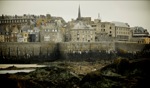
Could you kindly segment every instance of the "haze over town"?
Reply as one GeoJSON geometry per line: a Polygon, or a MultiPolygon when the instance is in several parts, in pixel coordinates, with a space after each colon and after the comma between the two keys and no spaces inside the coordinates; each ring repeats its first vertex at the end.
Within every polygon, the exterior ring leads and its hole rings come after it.
{"type": "Polygon", "coordinates": [[[0,1],[0,15],[4,14],[5,15],[15,15],[31,14],[38,15],[43,14],[41,15],[50,14],[54,16],[58,16],[63,17],[65,21],[69,21],[72,19],[76,19],[78,14],[78,8],[80,4],[81,13],[81,16],[86,17],[90,17],[93,19],[99,18],[98,17],[98,13],[100,13],[100,17],[102,21],[107,21],[109,22],[114,21],[118,21],[128,23],[131,27],[136,26],[141,26],[150,31],[150,24],[149,26],[150,20],[150,1],[136,1],[132,0],[134,1],[0,1]]]}

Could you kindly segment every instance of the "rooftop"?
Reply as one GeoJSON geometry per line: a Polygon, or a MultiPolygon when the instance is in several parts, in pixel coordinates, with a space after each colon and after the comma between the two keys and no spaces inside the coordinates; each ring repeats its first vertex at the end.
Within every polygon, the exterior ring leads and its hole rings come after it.
{"type": "Polygon", "coordinates": [[[93,29],[91,26],[86,24],[81,21],[80,21],[76,24],[75,25],[72,29],[93,29]]]}
{"type": "Polygon", "coordinates": [[[111,22],[115,24],[115,26],[122,27],[128,27],[130,26],[126,23],[114,21],[111,22]]]}

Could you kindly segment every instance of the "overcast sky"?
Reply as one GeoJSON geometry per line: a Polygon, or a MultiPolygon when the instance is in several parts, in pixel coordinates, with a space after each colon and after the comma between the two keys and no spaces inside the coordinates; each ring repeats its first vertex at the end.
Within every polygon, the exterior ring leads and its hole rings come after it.
{"type": "Polygon", "coordinates": [[[59,16],[63,17],[65,21],[68,21],[72,19],[76,19],[78,14],[78,8],[80,3],[81,15],[83,17],[92,17],[92,20],[98,18],[98,13],[100,13],[100,18],[101,16],[102,21],[107,21],[109,22],[114,21],[118,21],[128,23],[131,27],[134,26],[141,26],[145,28],[150,32],[150,1],[142,1],[138,0],[126,1],[116,1],[118,0],[111,1],[107,0],[109,1],[100,0],[102,1],[45,1],[36,0],[38,1],[13,1],[7,0],[9,1],[2,0],[4,1],[0,1],[0,15],[4,14],[5,15],[14,15],[33,14],[38,15],[42,14],[43,15],[50,14],[53,16],[59,16]]]}

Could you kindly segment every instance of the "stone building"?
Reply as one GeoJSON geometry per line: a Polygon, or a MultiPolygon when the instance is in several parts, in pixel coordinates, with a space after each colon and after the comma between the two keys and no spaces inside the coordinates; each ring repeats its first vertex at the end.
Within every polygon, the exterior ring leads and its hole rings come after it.
{"type": "Polygon", "coordinates": [[[91,24],[92,28],[94,28],[96,32],[96,34],[99,34],[101,29],[101,20],[99,19],[94,19],[93,23],[91,24]]]}
{"type": "Polygon", "coordinates": [[[10,42],[10,37],[11,33],[10,28],[9,26],[5,26],[4,31],[4,41],[6,42],[10,42]]]}
{"type": "Polygon", "coordinates": [[[40,28],[36,27],[33,28],[33,29],[35,36],[35,42],[40,42],[40,28]]]}
{"type": "MultiPolygon", "coordinates": [[[[95,25],[96,29],[96,37],[95,38],[96,42],[110,41],[114,41],[113,40],[115,37],[115,25],[113,23],[109,22],[99,22],[94,24],[97,24],[95,25]]],[[[91,26],[94,27],[94,25],[91,26]]],[[[98,21],[98,20],[97,19],[97,21],[98,21]]]]}
{"type": "Polygon", "coordinates": [[[35,20],[33,15],[28,15],[24,14],[23,16],[16,16],[18,15],[13,16],[9,16],[5,15],[4,17],[4,15],[0,16],[0,25],[6,25],[10,24],[8,25],[15,24],[25,24],[30,20],[35,20]]]}
{"type": "Polygon", "coordinates": [[[0,28],[0,42],[4,42],[5,40],[4,39],[5,31],[1,25],[0,28]]]}
{"type": "Polygon", "coordinates": [[[131,27],[132,37],[130,40],[132,42],[146,44],[150,44],[149,31],[148,33],[147,29],[142,28],[144,27],[140,27],[136,26],[138,27],[131,27]]]}
{"type": "Polygon", "coordinates": [[[140,27],[136,26],[138,27],[131,27],[132,35],[132,37],[148,37],[149,35],[148,31],[147,30],[147,29],[142,28],[144,27],[140,27]]]}
{"type": "Polygon", "coordinates": [[[150,44],[150,37],[140,37],[136,38],[133,38],[129,41],[133,43],[146,44],[150,44]]]}
{"type": "Polygon", "coordinates": [[[0,42],[4,42],[4,36],[1,32],[0,37],[0,42]]]}
{"type": "Polygon", "coordinates": [[[40,42],[62,42],[63,40],[63,36],[61,32],[60,31],[59,27],[56,27],[58,26],[54,23],[52,23],[45,26],[42,26],[42,30],[40,32],[40,42]]]}
{"type": "Polygon", "coordinates": [[[12,25],[11,29],[10,42],[17,42],[17,34],[19,33],[19,29],[18,29],[17,25],[12,25]]]}
{"type": "Polygon", "coordinates": [[[17,35],[17,42],[28,42],[29,35],[28,31],[30,28],[30,26],[26,25],[25,25],[21,27],[20,31],[17,35]]]}
{"type": "Polygon", "coordinates": [[[71,29],[70,34],[71,32],[71,42],[95,42],[95,30],[89,25],[88,25],[81,21],[80,21],[71,29]]]}
{"type": "Polygon", "coordinates": [[[117,41],[129,41],[130,37],[131,39],[131,34],[130,25],[129,27],[128,23],[119,22],[113,21],[112,23],[116,24],[115,25],[115,36],[117,41]]]}
{"type": "Polygon", "coordinates": [[[35,21],[34,15],[28,15],[24,14],[23,16],[16,16],[18,15],[13,16],[9,16],[5,15],[4,17],[4,15],[0,16],[0,27],[1,25],[4,31],[5,31],[4,36],[4,42],[26,42],[28,41],[28,37],[25,36],[28,35],[26,31],[26,34],[25,31],[24,31],[20,28],[26,25],[31,21],[29,20],[35,21]]]}

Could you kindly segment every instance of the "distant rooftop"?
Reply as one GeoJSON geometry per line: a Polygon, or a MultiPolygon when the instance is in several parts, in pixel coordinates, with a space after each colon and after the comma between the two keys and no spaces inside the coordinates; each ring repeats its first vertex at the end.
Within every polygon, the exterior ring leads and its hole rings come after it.
{"type": "Polygon", "coordinates": [[[93,29],[91,26],[86,24],[81,21],[80,21],[71,29],[93,29]]]}
{"type": "Polygon", "coordinates": [[[126,23],[114,21],[111,22],[115,24],[115,26],[122,27],[128,27],[130,26],[126,23]]]}
{"type": "Polygon", "coordinates": [[[142,27],[135,26],[137,27],[133,27],[133,31],[136,33],[148,33],[147,29],[145,29],[142,27]]]}

